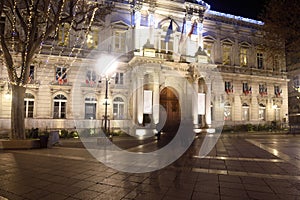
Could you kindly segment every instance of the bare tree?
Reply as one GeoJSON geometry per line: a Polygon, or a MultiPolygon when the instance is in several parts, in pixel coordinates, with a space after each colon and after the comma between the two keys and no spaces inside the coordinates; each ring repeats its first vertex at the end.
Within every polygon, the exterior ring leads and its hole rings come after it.
{"type": "Polygon", "coordinates": [[[75,31],[86,29],[84,21],[93,19],[100,21],[111,11],[112,4],[103,3],[106,1],[99,2],[90,0],[0,0],[0,16],[5,19],[5,24],[1,24],[0,29],[0,36],[1,52],[4,59],[8,75],[9,83],[11,85],[12,93],[11,116],[11,130],[10,139],[25,139],[24,106],[25,87],[28,81],[30,70],[30,65],[43,42],[49,39],[51,35],[57,31],[60,24],[65,23],[69,23],[75,31]],[[19,58],[17,63],[15,57],[19,58]]]}

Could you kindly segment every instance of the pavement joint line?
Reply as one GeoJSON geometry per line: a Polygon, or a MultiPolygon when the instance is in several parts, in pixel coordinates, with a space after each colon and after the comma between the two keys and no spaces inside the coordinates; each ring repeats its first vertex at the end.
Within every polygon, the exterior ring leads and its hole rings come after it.
{"type": "Polygon", "coordinates": [[[152,145],[158,142],[156,141],[152,141],[152,142],[144,144],[143,144],[133,147],[127,149],[125,150],[131,151],[140,149],[144,147],[152,145]]]}
{"type": "Polygon", "coordinates": [[[261,173],[243,172],[239,171],[221,170],[216,169],[198,168],[192,168],[192,170],[193,172],[204,173],[220,175],[226,175],[241,176],[248,177],[265,178],[278,179],[291,180],[295,180],[299,181],[300,180],[300,176],[283,175],[277,174],[265,174],[261,173]]]}
{"type": "Polygon", "coordinates": [[[243,158],[233,157],[217,156],[207,156],[203,157],[199,156],[192,156],[195,158],[204,159],[208,159],[225,160],[242,161],[246,161],[263,162],[285,162],[284,160],[278,159],[272,159],[256,158],[243,158]]]}
{"type": "MultiPolygon", "coordinates": [[[[203,173],[222,175],[226,175],[243,176],[250,177],[269,178],[278,179],[295,180],[299,181],[300,180],[300,176],[283,175],[277,174],[269,174],[255,173],[238,171],[224,170],[213,169],[203,168],[196,168],[194,167],[190,169],[194,172],[203,173]]],[[[82,157],[68,156],[57,155],[45,154],[45,152],[34,152],[14,151],[10,151],[10,152],[23,154],[36,155],[40,155],[48,157],[62,158],[67,159],[78,160],[94,162],[98,162],[99,163],[100,162],[95,159],[85,158],[82,157]]],[[[179,167],[179,169],[184,169],[184,167],[179,167]]],[[[0,200],[2,200],[1,197],[0,200]]]]}
{"type": "Polygon", "coordinates": [[[300,168],[300,161],[284,153],[279,151],[276,149],[269,147],[268,146],[261,143],[251,139],[246,139],[246,141],[268,152],[277,157],[278,157],[283,160],[297,167],[298,168],[300,168]]]}
{"type": "Polygon", "coordinates": [[[95,159],[81,157],[75,156],[67,156],[55,154],[55,155],[43,152],[33,152],[25,151],[27,152],[23,151],[14,151],[13,150],[9,151],[9,152],[21,154],[36,155],[42,156],[55,158],[59,158],[75,160],[85,161],[96,162],[100,162],[95,159]]]}

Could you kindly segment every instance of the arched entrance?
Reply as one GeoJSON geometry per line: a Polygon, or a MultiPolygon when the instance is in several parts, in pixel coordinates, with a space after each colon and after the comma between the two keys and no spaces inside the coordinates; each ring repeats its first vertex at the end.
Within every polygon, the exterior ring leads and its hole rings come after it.
{"type": "Polygon", "coordinates": [[[160,94],[160,104],[165,110],[165,112],[160,112],[160,119],[165,118],[166,118],[166,121],[164,125],[162,130],[165,132],[172,132],[177,131],[180,124],[181,116],[180,110],[180,106],[178,98],[175,93],[176,92],[173,88],[167,87],[163,89],[160,94]],[[162,117],[161,115],[166,113],[166,117],[162,117]]]}

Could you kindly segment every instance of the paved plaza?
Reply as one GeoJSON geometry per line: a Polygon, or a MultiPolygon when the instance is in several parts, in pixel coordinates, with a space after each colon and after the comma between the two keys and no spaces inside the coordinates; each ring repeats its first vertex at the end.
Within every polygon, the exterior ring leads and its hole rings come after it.
{"type": "MultiPolygon", "coordinates": [[[[160,170],[147,173],[126,173],[109,168],[92,157],[86,149],[77,144],[71,145],[71,142],[62,141],[60,146],[46,149],[18,150],[10,150],[0,151],[0,200],[39,199],[47,200],[74,199],[86,200],[91,199],[115,200],[120,199],[127,200],[131,199],[176,200],[192,199],[215,200],[244,200],[251,199],[274,200],[278,199],[289,200],[300,199],[300,135],[289,135],[282,133],[227,133],[221,135],[217,143],[207,156],[203,158],[199,157],[198,153],[205,135],[199,135],[185,154],[174,163],[160,170]]],[[[159,141],[150,138],[147,142],[127,141],[118,143],[131,151],[150,151],[160,147],[164,141],[164,137],[159,141]]]]}

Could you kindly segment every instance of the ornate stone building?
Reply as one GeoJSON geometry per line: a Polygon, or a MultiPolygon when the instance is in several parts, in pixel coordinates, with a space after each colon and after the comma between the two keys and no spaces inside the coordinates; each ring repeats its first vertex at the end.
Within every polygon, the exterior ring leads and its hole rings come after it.
{"type": "MultiPolygon", "coordinates": [[[[83,128],[86,124],[96,127],[105,126],[127,129],[135,125],[147,127],[154,127],[163,121],[165,129],[175,128],[183,120],[192,120],[195,128],[219,127],[224,123],[230,126],[245,124],[269,124],[273,121],[286,121],[288,112],[287,80],[285,61],[284,57],[270,58],[262,47],[262,22],[213,11],[213,7],[203,1],[189,0],[165,0],[129,2],[125,1],[115,1],[115,9],[106,19],[104,26],[93,25],[88,32],[71,32],[68,23],[60,27],[56,39],[44,43],[31,66],[30,82],[27,86],[25,99],[26,127],[70,128],[77,127],[83,128]],[[109,120],[102,120],[107,116],[109,120]]],[[[0,128],[9,128],[10,110],[9,86],[4,66],[1,71],[0,128]]]]}

